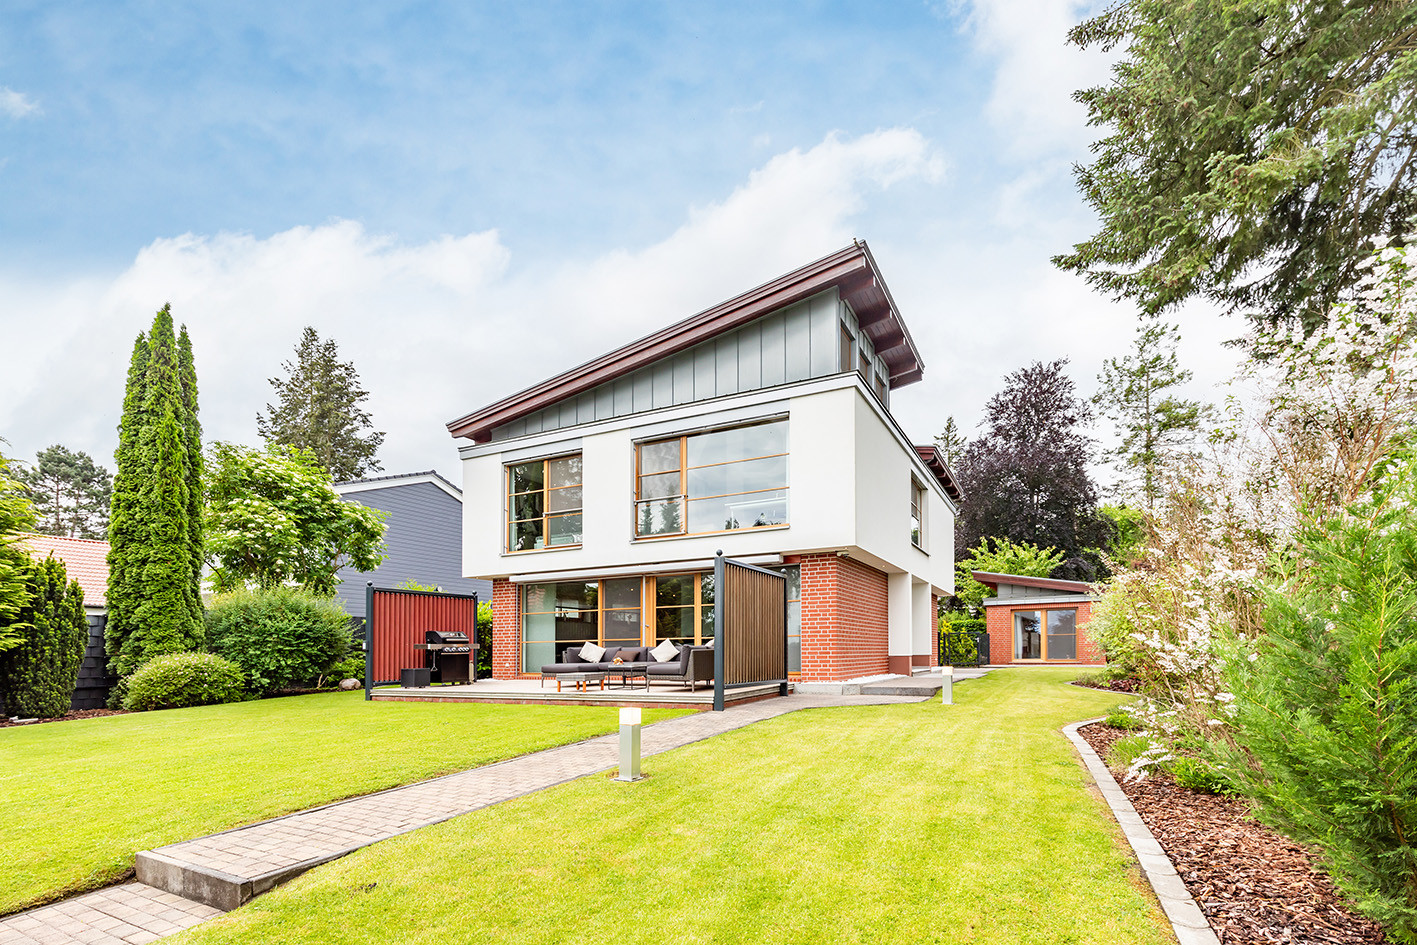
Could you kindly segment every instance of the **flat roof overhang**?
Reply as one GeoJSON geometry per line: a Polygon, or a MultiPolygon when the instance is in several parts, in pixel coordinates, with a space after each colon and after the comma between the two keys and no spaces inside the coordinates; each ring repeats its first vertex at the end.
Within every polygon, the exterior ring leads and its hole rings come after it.
{"type": "Polygon", "coordinates": [[[448,423],[450,435],[486,443],[494,428],[580,394],[792,304],[835,287],[851,307],[861,327],[888,368],[892,389],[916,382],[924,376],[922,360],[864,241],[856,241],[850,246],[702,312],[448,423]]]}

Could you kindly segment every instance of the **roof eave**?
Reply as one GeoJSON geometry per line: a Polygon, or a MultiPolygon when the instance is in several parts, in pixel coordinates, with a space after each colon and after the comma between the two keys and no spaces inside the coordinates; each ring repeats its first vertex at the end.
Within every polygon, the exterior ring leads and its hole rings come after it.
{"type": "Polygon", "coordinates": [[[923,376],[919,355],[865,243],[857,240],[850,246],[742,294],[448,423],[449,434],[482,442],[491,437],[491,429],[549,405],[577,395],[644,366],[687,349],[786,306],[835,287],[845,299],[876,291],[884,302],[885,313],[871,320],[872,325],[887,319],[899,328],[900,341],[888,351],[898,352],[887,360],[892,388],[915,382],[923,376]]]}

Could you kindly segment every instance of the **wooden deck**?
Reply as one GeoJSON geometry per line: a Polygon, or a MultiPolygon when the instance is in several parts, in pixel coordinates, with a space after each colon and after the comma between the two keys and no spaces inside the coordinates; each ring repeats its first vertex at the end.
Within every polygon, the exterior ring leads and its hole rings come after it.
{"type": "MultiPolygon", "coordinates": [[[[647,691],[644,687],[627,688],[608,681],[602,691],[596,683],[591,683],[588,690],[577,691],[568,683],[563,683],[561,692],[557,692],[555,682],[549,679],[541,686],[537,680],[482,680],[469,684],[436,685],[423,688],[380,687],[373,690],[372,697],[375,701],[467,702],[483,703],[661,707],[678,707],[705,710],[713,708],[713,686],[700,685],[697,692],[676,686],[653,685],[647,691]]],[[[724,695],[726,705],[741,704],[778,696],[777,684],[728,689],[724,695]]]]}

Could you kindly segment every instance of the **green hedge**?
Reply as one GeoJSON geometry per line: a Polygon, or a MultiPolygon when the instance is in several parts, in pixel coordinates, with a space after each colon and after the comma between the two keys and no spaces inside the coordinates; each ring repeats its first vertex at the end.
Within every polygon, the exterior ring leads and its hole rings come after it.
{"type": "Polygon", "coordinates": [[[175,653],[157,657],[144,664],[127,679],[127,692],[123,708],[139,711],[239,702],[244,696],[244,676],[239,667],[227,660],[211,653],[175,653]]]}
{"type": "Polygon", "coordinates": [[[293,588],[274,588],[255,591],[240,590],[220,595],[211,602],[206,615],[207,649],[232,661],[246,673],[249,690],[261,694],[311,684],[342,659],[350,649],[349,615],[331,599],[293,588]]]}
{"type": "Polygon", "coordinates": [[[6,715],[48,718],[64,715],[69,709],[87,639],[87,624],[83,607],[83,592],[77,582],[69,581],[63,562],[49,557],[42,561],[32,561],[25,568],[24,578],[31,600],[21,611],[13,627],[22,635],[22,642],[16,647],[0,654],[0,702],[6,715]]]}

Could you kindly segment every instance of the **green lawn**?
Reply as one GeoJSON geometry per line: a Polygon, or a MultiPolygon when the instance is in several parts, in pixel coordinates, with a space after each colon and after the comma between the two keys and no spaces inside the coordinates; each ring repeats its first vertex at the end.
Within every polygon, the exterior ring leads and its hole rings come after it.
{"type": "MultiPolygon", "coordinates": [[[[136,852],[347,797],[372,792],[612,731],[618,724],[617,710],[609,708],[365,702],[362,692],[326,694],[0,729],[0,915],[68,892],[109,883],[132,866],[136,852]]],[[[647,721],[680,715],[684,711],[648,711],[647,721]]]]}
{"type": "Polygon", "coordinates": [[[644,760],[648,780],[631,785],[593,776],[381,843],[305,875],[229,915],[184,933],[181,943],[709,942],[954,943],[1163,943],[1172,940],[1119,845],[1120,836],[1058,729],[1065,723],[1103,713],[1122,697],[1064,685],[1076,671],[1015,669],[956,686],[957,706],[930,703],[803,711],[644,760]]]}

